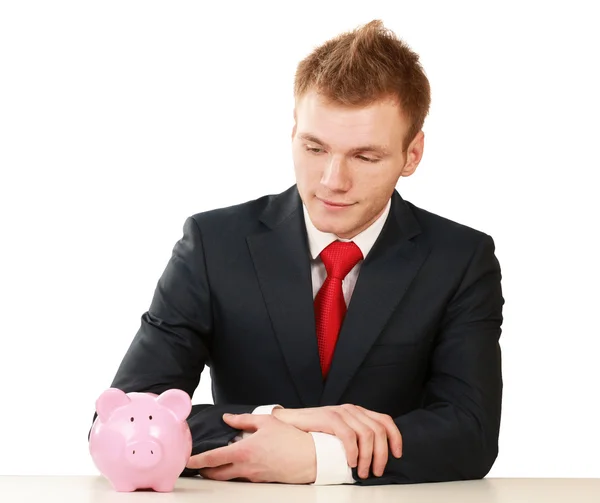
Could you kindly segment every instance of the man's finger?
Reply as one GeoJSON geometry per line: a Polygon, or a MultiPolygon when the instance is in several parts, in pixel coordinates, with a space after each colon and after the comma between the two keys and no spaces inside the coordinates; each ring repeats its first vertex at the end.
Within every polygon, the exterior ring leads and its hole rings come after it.
{"type": "Polygon", "coordinates": [[[359,453],[357,436],[351,424],[348,423],[343,416],[343,412],[342,410],[331,413],[330,422],[334,435],[342,441],[346,453],[348,465],[352,468],[356,467],[358,463],[358,457],[359,453]]]}
{"type": "Polygon", "coordinates": [[[388,442],[386,430],[382,424],[369,416],[358,408],[353,408],[348,410],[349,414],[354,416],[367,426],[374,433],[373,442],[373,455],[371,468],[375,476],[381,476],[383,473],[387,464],[388,458],[388,442]]]}
{"type": "Polygon", "coordinates": [[[237,415],[231,414],[223,414],[223,421],[233,428],[251,432],[254,432],[264,425],[266,421],[267,421],[273,418],[268,415],[241,414],[237,415]]]}
{"type": "Polygon", "coordinates": [[[204,478],[221,481],[227,481],[235,479],[239,479],[243,478],[238,464],[230,464],[212,468],[205,468],[200,470],[200,475],[204,478]]]}
{"type": "Polygon", "coordinates": [[[387,434],[389,445],[392,452],[396,458],[400,458],[402,456],[403,448],[402,435],[394,421],[390,417],[364,408],[360,406],[356,407],[373,419],[381,423],[385,427],[387,434]]]}
{"type": "Polygon", "coordinates": [[[240,459],[240,446],[243,442],[241,441],[231,445],[204,452],[190,457],[185,467],[192,469],[197,469],[211,467],[217,467],[236,462],[240,459]]]}
{"type": "Polygon", "coordinates": [[[362,478],[368,477],[369,469],[370,468],[373,454],[374,440],[374,433],[360,418],[356,413],[350,413],[349,408],[341,407],[338,412],[352,429],[356,432],[358,441],[358,463],[357,467],[359,476],[362,478]]]}

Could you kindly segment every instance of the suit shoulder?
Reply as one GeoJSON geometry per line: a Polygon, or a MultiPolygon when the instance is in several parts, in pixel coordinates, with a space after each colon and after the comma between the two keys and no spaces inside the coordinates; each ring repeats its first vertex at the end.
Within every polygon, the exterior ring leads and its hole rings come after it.
{"type": "Polygon", "coordinates": [[[481,242],[482,240],[491,238],[491,236],[483,231],[432,212],[419,207],[407,201],[406,202],[424,232],[432,242],[439,244],[446,243],[461,243],[467,245],[475,245],[481,242]]]}
{"type": "Polygon", "coordinates": [[[411,203],[407,203],[421,228],[422,233],[420,237],[426,241],[430,249],[430,257],[433,263],[440,265],[445,271],[451,269],[464,272],[475,257],[486,257],[487,264],[494,264],[497,269],[499,265],[496,253],[496,245],[491,235],[483,231],[420,208],[411,203]]]}
{"type": "Polygon", "coordinates": [[[264,210],[271,202],[275,195],[262,195],[261,197],[236,204],[208,210],[193,214],[191,217],[203,231],[217,230],[221,233],[225,231],[230,231],[235,230],[246,231],[250,230],[257,225],[260,216],[264,210]]]}

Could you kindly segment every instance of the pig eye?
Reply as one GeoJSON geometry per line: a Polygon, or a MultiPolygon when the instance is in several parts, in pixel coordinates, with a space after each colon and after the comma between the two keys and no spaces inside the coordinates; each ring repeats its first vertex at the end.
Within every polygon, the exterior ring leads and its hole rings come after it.
{"type": "Polygon", "coordinates": [[[152,420],[152,415],[150,415],[149,418],[149,420],[152,420]]]}
{"type": "Polygon", "coordinates": [[[131,417],[130,420],[132,423],[134,421],[134,417],[131,417]]]}

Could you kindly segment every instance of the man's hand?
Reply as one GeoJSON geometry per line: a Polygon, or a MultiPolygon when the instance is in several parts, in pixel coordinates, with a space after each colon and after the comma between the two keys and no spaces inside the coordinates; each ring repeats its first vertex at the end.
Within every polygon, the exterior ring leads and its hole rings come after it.
{"type": "Polygon", "coordinates": [[[296,409],[274,409],[272,415],[284,422],[306,432],[321,432],[335,435],[343,442],[349,466],[354,469],[358,464],[358,475],[362,478],[367,478],[369,474],[369,468],[373,460],[372,468],[374,476],[382,476],[388,459],[388,444],[393,455],[397,458],[402,457],[402,436],[392,418],[388,415],[377,413],[356,405],[345,404],[340,406],[330,406],[314,408],[296,409]]]}
{"type": "Polygon", "coordinates": [[[228,480],[239,479],[252,482],[275,482],[293,484],[304,484],[313,483],[316,478],[316,455],[313,438],[310,434],[283,422],[270,415],[257,415],[247,414],[235,415],[225,414],[222,419],[235,429],[254,432],[251,436],[228,446],[205,452],[191,457],[186,466],[193,469],[200,469],[200,473],[203,477],[215,480],[228,480]]]}

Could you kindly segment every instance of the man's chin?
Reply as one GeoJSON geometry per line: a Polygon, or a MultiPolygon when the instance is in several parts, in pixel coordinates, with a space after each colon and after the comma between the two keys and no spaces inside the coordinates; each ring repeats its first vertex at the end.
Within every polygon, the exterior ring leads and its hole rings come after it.
{"type": "Polygon", "coordinates": [[[347,225],[340,224],[340,222],[332,222],[328,219],[318,219],[315,221],[313,221],[313,225],[321,232],[335,234],[336,236],[345,235],[349,232],[351,226],[347,225]]]}
{"type": "Polygon", "coordinates": [[[339,236],[344,235],[351,231],[353,227],[352,223],[347,220],[349,220],[348,215],[336,214],[336,212],[331,212],[326,209],[318,206],[322,203],[318,202],[314,207],[308,207],[310,218],[315,228],[322,232],[334,234],[339,236]]]}

